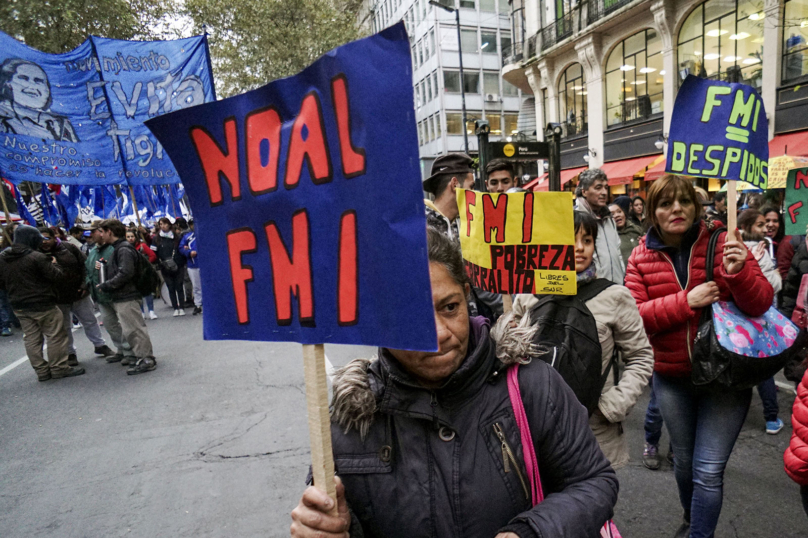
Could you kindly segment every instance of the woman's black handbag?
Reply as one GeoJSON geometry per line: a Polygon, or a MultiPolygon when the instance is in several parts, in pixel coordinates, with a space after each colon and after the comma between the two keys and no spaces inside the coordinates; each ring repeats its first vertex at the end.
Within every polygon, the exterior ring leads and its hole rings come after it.
{"type": "MultiPolygon", "coordinates": [[[[693,348],[691,381],[696,385],[707,385],[729,389],[745,389],[755,386],[776,374],[797,353],[805,346],[807,332],[801,331],[788,319],[772,307],[761,318],[750,318],[739,311],[733,303],[720,302],[703,309],[693,348]],[[716,332],[716,327],[721,327],[721,339],[716,332]]],[[[713,231],[708,244],[706,264],[706,282],[713,281],[715,252],[719,234],[725,229],[721,228],[713,231]]]]}
{"type": "Polygon", "coordinates": [[[172,256],[169,258],[160,260],[159,262],[161,267],[169,274],[175,274],[179,271],[179,267],[174,258],[176,254],[176,247],[172,252],[172,256]]]}

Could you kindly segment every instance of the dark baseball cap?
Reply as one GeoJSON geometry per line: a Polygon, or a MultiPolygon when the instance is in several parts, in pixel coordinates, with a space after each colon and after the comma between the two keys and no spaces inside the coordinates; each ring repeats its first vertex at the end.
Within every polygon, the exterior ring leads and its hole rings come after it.
{"type": "Polygon", "coordinates": [[[435,189],[437,185],[437,179],[445,174],[451,174],[459,176],[463,176],[473,171],[473,159],[464,153],[450,153],[436,158],[432,166],[431,175],[423,183],[423,189],[427,192],[435,194],[435,189]]]}

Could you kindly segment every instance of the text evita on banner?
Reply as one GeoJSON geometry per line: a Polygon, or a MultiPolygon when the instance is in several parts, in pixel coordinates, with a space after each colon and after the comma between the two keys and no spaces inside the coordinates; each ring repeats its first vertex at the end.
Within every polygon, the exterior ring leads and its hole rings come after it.
{"type": "Polygon", "coordinates": [[[138,42],[91,37],[72,51],[61,54],[49,54],[32,49],[0,31],[0,174],[15,183],[22,181],[80,185],[124,184],[137,185],[158,185],[179,183],[179,179],[173,165],[155,138],[143,124],[144,120],[161,114],[211,101],[215,98],[204,36],[170,41],[138,42]]]}

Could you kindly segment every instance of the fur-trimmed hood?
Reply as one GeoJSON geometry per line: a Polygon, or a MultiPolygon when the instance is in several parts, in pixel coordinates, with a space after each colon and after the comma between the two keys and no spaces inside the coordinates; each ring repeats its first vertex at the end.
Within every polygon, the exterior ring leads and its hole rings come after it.
{"type": "MultiPolygon", "coordinates": [[[[336,371],[333,380],[333,395],[331,405],[331,418],[347,433],[351,430],[357,430],[363,438],[367,435],[388,383],[396,383],[419,389],[418,385],[385,350],[380,348],[378,355],[368,359],[355,359],[336,371]]],[[[512,326],[513,314],[508,313],[499,318],[493,329],[489,329],[487,320],[483,318],[470,318],[471,328],[468,355],[458,369],[437,392],[450,391],[460,385],[465,386],[472,382],[484,382],[491,376],[498,376],[505,368],[515,363],[528,363],[540,350],[532,343],[537,327],[531,326],[529,316],[524,317],[512,326]],[[495,360],[486,361],[491,345],[495,346],[495,360]]]]}

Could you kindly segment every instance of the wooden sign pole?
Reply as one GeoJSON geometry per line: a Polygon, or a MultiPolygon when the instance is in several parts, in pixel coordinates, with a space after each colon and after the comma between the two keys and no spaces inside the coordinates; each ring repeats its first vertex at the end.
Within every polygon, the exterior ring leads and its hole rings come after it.
{"type": "Polygon", "coordinates": [[[312,474],[315,487],[328,494],[334,502],[330,515],[338,515],[337,507],[336,488],[334,480],[335,472],[331,436],[327,381],[324,346],[322,343],[315,345],[303,345],[304,371],[311,450],[312,464],[312,474]]]}
{"type": "Polygon", "coordinates": [[[134,192],[133,188],[130,184],[129,189],[131,199],[133,206],[134,212],[136,216],[138,227],[142,226],[139,214],[139,212],[134,192]]]}
{"type": "Polygon", "coordinates": [[[9,231],[9,227],[12,225],[10,214],[5,196],[4,189],[0,189],[0,195],[2,198],[2,204],[5,216],[5,223],[3,229],[3,233],[6,237],[9,245],[13,244],[13,239],[9,231]]]}
{"type": "Polygon", "coordinates": [[[513,307],[513,303],[512,298],[510,294],[504,293],[506,294],[502,294],[503,304],[503,309],[504,313],[507,313],[511,311],[513,307]]]}
{"type": "Polygon", "coordinates": [[[737,226],[737,204],[736,181],[730,180],[727,184],[727,224],[728,236],[727,240],[735,240],[734,231],[737,226]]]}

